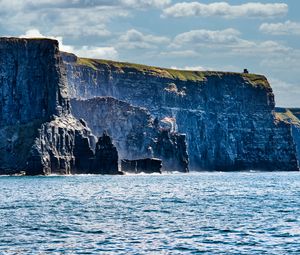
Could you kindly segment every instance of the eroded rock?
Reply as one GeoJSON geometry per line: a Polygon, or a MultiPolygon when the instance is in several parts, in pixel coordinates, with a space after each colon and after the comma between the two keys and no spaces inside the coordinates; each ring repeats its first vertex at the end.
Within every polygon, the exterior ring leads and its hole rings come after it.
{"type": "Polygon", "coordinates": [[[95,135],[100,136],[105,130],[112,137],[117,148],[121,159],[127,159],[132,160],[142,158],[162,158],[164,171],[173,171],[188,172],[188,156],[185,135],[175,132],[175,128],[167,128],[165,124],[162,128],[163,121],[156,120],[152,118],[150,113],[144,108],[134,106],[128,103],[109,97],[98,97],[87,100],[72,99],[71,103],[74,116],[84,119],[95,135]]]}
{"type": "Polygon", "coordinates": [[[116,147],[113,145],[111,137],[106,134],[106,132],[103,133],[103,134],[98,140],[95,151],[95,158],[94,162],[93,167],[90,172],[96,174],[123,174],[119,171],[118,166],[118,153],[116,147]]]}
{"type": "Polygon", "coordinates": [[[121,160],[121,168],[123,172],[138,174],[141,173],[145,173],[149,174],[154,173],[161,173],[162,164],[162,160],[153,158],[144,158],[146,159],[129,160],[125,159],[121,160]]]}

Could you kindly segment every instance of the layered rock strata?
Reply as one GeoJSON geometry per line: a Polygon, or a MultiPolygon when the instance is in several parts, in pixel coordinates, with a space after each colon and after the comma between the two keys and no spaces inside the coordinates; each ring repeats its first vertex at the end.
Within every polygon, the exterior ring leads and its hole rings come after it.
{"type": "Polygon", "coordinates": [[[71,173],[76,170],[80,172],[84,167],[77,162],[79,158],[92,156],[90,145],[93,138],[89,129],[71,115],[64,70],[61,59],[57,41],[48,39],[34,39],[0,38],[0,158],[0,174],[10,174],[25,170],[29,174],[71,173]],[[87,152],[85,156],[81,154],[81,150],[87,152]]]}
{"type": "Polygon", "coordinates": [[[289,108],[291,109],[285,108],[276,108],[276,117],[281,121],[282,121],[286,122],[290,124],[292,128],[292,134],[294,142],[296,144],[297,154],[297,158],[299,163],[300,161],[300,109],[298,108],[289,108]]]}
{"type": "Polygon", "coordinates": [[[71,98],[89,99],[99,96],[111,96],[137,106],[146,108],[152,115],[160,120],[172,120],[172,130],[186,134],[190,161],[193,170],[219,170],[223,171],[246,170],[252,169],[273,171],[275,170],[290,171],[299,169],[296,154],[296,147],[291,134],[291,126],[275,118],[274,109],[275,105],[273,92],[266,78],[260,75],[235,73],[213,72],[180,71],[119,62],[78,58],[74,55],[64,54],[70,93],[71,98]]]}
{"type": "Polygon", "coordinates": [[[121,159],[128,159],[132,160],[142,158],[160,158],[163,162],[163,170],[184,172],[188,172],[188,156],[185,135],[172,131],[172,124],[168,125],[152,118],[150,113],[144,108],[132,106],[131,104],[109,97],[97,97],[87,100],[71,99],[72,111],[75,117],[84,119],[95,135],[100,136],[105,130],[112,137],[117,148],[121,159]]]}

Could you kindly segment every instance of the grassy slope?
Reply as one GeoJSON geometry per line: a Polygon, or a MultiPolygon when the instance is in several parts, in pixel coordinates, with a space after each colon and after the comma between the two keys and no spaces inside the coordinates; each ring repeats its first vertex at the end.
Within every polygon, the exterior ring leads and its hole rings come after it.
{"type": "Polygon", "coordinates": [[[77,58],[77,65],[87,66],[93,69],[97,70],[99,65],[107,65],[116,70],[120,72],[128,71],[132,71],[141,72],[145,74],[162,77],[163,78],[168,78],[176,80],[189,81],[205,81],[206,77],[213,76],[217,76],[221,77],[225,75],[237,75],[242,77],[250,82],[254,86],[260,86],[268,88],[271,87],[267,80],[263,75],[251,74],[238,73],[230,72],[208,71],[197,71],[179,70],[164,68],[124,62],[119,62],[99,59],[77,58]]]}

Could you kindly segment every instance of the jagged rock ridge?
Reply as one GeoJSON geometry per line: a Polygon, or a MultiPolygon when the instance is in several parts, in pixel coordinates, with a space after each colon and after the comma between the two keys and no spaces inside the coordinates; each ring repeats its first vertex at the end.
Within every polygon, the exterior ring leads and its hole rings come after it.
{"type": "Polygon", "coordinates": [[[274,109],[275,104],[272,90],[265,76],[250,74],[215,72],[197,72],[179,71],[111,61],[86,59],[78,58],[74,55],[64,54],[70,94],[72,98],[88,99],[99,96],[110,96],[130,103],[135,106],[144,107],[154,116],[161,120],[168,118],[174,120],[173,127],[176,131],[187,134],[188,151],[192,169],[197,170],[221,170],[225,171],[254,169],[261,170],[281,170],[285,171],[298,170],[295,144],[291,135],[291,129],[290,125],[275,118],[274,109]]]}

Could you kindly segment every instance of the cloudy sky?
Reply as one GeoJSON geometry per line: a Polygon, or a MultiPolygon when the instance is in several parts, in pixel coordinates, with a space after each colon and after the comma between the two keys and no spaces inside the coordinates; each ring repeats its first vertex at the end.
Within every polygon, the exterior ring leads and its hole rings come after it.
{"type": "Polygon", "coordinates": [[[164,0],[0,0],[0,36],[14,36],[33,37],[40,36],[55,37],[60,41],[62,50],[73,52],[82,57],[102,58],[184,69],[209,70],[240,71],[247,68],[252,72],[266,75],[271,83],[275,93],[278,106],[300,106],[300,28],[300,1],[296,0],[282,1],[278,0],[256,1],[251,2],[239,0],[217,1],[200,0],[196,1],[164,0]]]}

